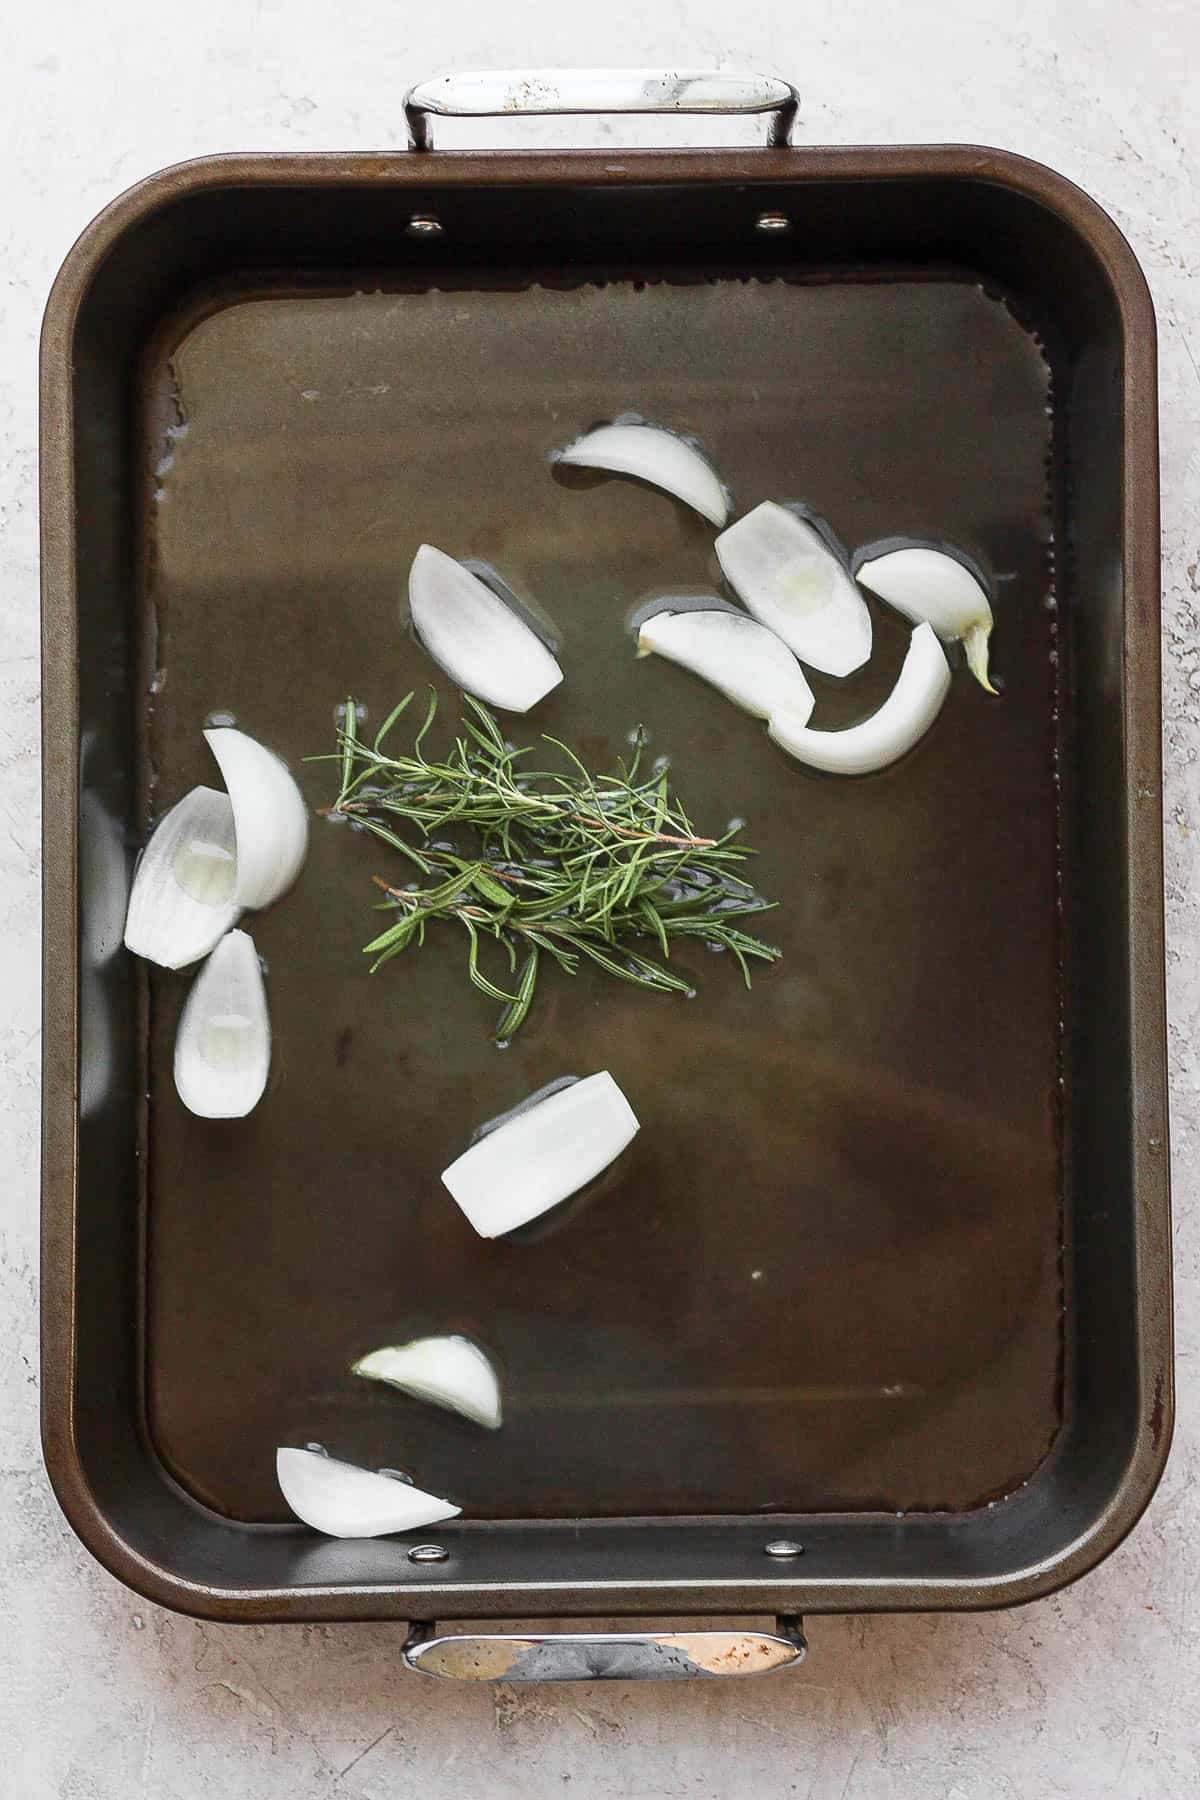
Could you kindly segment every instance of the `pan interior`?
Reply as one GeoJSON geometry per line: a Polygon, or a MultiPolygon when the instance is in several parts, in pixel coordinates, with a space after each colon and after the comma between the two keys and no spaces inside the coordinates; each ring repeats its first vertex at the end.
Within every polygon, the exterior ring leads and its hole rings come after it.
{"type": "MultiPolygon", "coordinates": [[[[593,765],[612,764],[641,724],[701,830],[742,817],[783,960],[745,991],[728,957],[676,953],[698,992],[689,1002],[548,969],[527,1024],[505,1051],[490,1041],[496,1008],[467,984],[466,947],[447,927],[373,978],[359,949],[377,927],[370,875],[405,872],[381,845],[316,818],[307,868],[290,896],[248,925],[265,960],[276,1051],[268,1096],[245,1122],[202,1122],[185,1112],[171,1085],[172,1042],[189,974],[149,973],[145,1411],[156,1451],[189,1492],[238,1521],[286,1518],[272,1475],[275,1445],[319,1441],[350,1461],[401,1467],[478,1518],[971,1508],[1020,1486],[1044,1457],[1059,1424],[1061,1319],[1060,974],[1051,381],[1040,341],[997,297],[962,279],[672,278],[551,285],[457,280],[421,291],[276,292],[215,305],[148,367],[142,731],[146,825],[196,782],[217,783],[200,728],[222,713],[283,754],[315,809],[336,791],[330,765],[301,759],[332,748],[336,704],[351,692],[374,720],[437,673],[399,622],[407,566],[421,541],[489,564],[554,618],[566,680],[511,736],[561,735],[593,765]],[[669,498],[625,479],[557,480],[547,457],[588,425],[632,411],[699,437],[743,511],[767,498],[808,502],[853,547],[900,533],[957,544],[995,579],[997,700],[981,692],[960,662],[935,731],[902,766],[859,782],[818,778],[785,759],[758,725],[672,665],[633,657],[626,612],[657,589],[719,590],[712,529],[669,498]],[[622,1085],[643,1125],[632,1151],[595,1202],[533,1244],[478,1240],[438,1180],[478,1125],[556,1077],[606,1068],[622,1085]],[[506,1424],[494,1435],[349,1374],[355,1356],[430,1331],[468,1332],[502,1368],[506,1424]]],[[[896,679],[909,628],[875,601],[871,666],[845,683],[817,679],[816,726],[842,725],[873,710],[896,679]]],[[[456,696],[438,681],[446,734],[456,696]]]]}

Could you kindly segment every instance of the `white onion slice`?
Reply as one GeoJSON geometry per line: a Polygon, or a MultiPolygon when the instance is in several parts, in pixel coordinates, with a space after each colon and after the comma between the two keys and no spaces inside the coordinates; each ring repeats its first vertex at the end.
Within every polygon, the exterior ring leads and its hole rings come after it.
{"type": "Polygon", "coordinates": [[[192,790],[161,818],[137,865],[127,911],[123,941],[131,952],[173,970],[182,968],[206,956],[238,919],[241,909],[234,899],[236,869],[234,813],[228,795],[200,785],[192,790]]]}
{"type": "Polygon", "coordinates": [[[327,1535],[342,1538],[366,1538],[426,1527],[457,1516],[462,1509],[395,1477],[370,1470],[306,1449],[280,1446],[276,1453],[277,1480],[287,1505],[306,1525],[327,1535]]]}
{"type": "Polygon", "coordinates": [[[860,667],[870,656],[872,637],[871,615],[852,578],[812,524],[774,502],[763,502],[717,537],[715,548],[725,575],[750,612],[788,645],[801,661],[826,673],[843,677],[860,667]]]}
{"type": "Polygon", "coordinates": [[[84,958],[94,970],[108,963],[121,944],[131,898],[123,825],[107,808],[94,788],[82,785],[79,802],[79,924],[84,958]]]}
{"type": "Polygon", "coordinates": [[[639,478],[675,496],[718,527],[724,526],[729,514],[729,497],[713,468],[698,449],[669,430],[649,423],[615,423],[602,426],[574,441],[556,455],[555,460],[563,464],[595,468],[639,478]]]}
{"type": "Polygon", "coordinates": [[[812,730],[783,712],[769,721],[769,735],[792,756],[814,768],[838,774],[863,775],[884,768],[908,752],[928,730],[939,713],[950,684],[950,670],[938,639],[929,623],[915,628],[898,680],[882,706],[861,724],[839,731],[812,730]]]}
{"type": "Polygon", "coordinates": [[[500,1386],[496,1371],[486,1354],[473,1342],[459,1335],[420,1338],[401,1346],[382,1348],[363,1357],[353,1365],[353,1373],[392,1385],[416,1397],[454,1411],[492,1430],[500,1427],[502,1416],[500,1386]]]}
{"type": "Polygon", "coordinates": [[[914,623],[928,622],[943,642],[963,641],[969,667],[987,692],[996,693],[988,674],[988,641],[994,620],[986,592],[974,574],[954,556],[930,547],[907,546],[861,562],[856,571],[857,580],[914,623]]]}
{"type": "Polygon", "coordinates": [[[800,664],[780,638],[750,617],[722,609],[655,613],[641,625],[638,637],[638,655],[656,653],[704,678],[753,716],[766,719],[783,709],[805,722],[813,710],[814,698],[800,664]]]}
{"type": "Polygon", "coordinates": [[[559,664],[534,631],[476,576],[449,555],[425,543],[417,551],[410,570],[408,591],[411,615],[421,642],[432,657],[461,688],[491,705],[513,712],[526,712],[564,679],[559,664]]]}
{"type": "Polygon", "coordinates": [[[442,1173],[444,1183],[478,1234],[491,1239],[524,1225],[572,1195],[606,1168],[632,1140],[640,1124],[612,1075],[605,1070],[559,1090],[514,1115],[471,1146],[442,1173]]]}
{"type": "MultiPolygon", "coordinates": [[[[78,1100],[81,1117],[90,1118],[111,1102],[114,1091],[114,1076],[118,1071],[114,1042],[114,1015],[110,997],[106,993],[103,975],[87,958],[81,958],[79,969],[78,1028],[79,1036],[79,1075],[78,1100]]],[[[119,1067],[122,1077],[128,1065],[124,1059],[119,1067]]]]}
{"type": "Polygon", "coordinates": [[[253,1109],[265,1089],[270,1063],[271,1036],[265,991],[259,959],[252,939],[242,930],[232,930],[222,939],[194,980],[179,1021],[174,1052],[174,1081],[182,1102],[197,1116],[214,1119],[243,1117],[253,1109]]]}
{"type": "Polygon", "coordinates": [[[241,907],[259,909],[270,905],[292,886],[304,862],[308,844],[308,814],[300,791],[282,760],[256,740],[231,726],[208,729],[203,734],[218,764],[232,805],[236,837],[237,864],[234,897],[241,907]]]}

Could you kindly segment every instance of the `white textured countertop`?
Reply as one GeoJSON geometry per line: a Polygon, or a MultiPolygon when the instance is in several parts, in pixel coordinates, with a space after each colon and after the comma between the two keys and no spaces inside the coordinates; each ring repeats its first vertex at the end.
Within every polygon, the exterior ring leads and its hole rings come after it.
{"type": "Polygon", "coordinates": [[[1200,814],[1194,772],[1200,748],[1200,116],[1194,100],[1200,17],[1186,0],[1009,0],[848,1],[820,9],[694,0],[663,9],[445,0],[422,13],[378,0],[217,0],[187,8],[140,0],[43,0],[0,15],[0,116],[5,143],[0,286],[0,1522],[0,1791],[16,1800],[309,1800],[421,1796],[802,1795],[824,1800],[1164,1797],[1200,1792],[1200,1631],[1193,1608],[1200,1557],[1197,1408],[1193,1380],[1199,1318],[1195,1190],[1200,1150],[1200,814]],[[804,95],[798,143],[969,140],[1019,150],[1072,176],[1112,211],[1142,259],[1158,304],[1162,376],[1167,881],[1180,1398],[1173,1461],[1143,1525],[1098,1571],[1066,1593],[1008,1615],[813,1620],[810,1663],[800,1677],[671,1687],[463,1688],[400,1676],[396,1627],[218,1628],[172,1616],[136,1599],[91,1562],[61,1518],[42,1471],[37,1439],[38,723],[35,350],[46,288],[77,231],[117,191],[163,164],[218,149],[400,148],[402,95],[413,79],[445,69],[525,63],[741,65],[791,75],[804,95]]]}

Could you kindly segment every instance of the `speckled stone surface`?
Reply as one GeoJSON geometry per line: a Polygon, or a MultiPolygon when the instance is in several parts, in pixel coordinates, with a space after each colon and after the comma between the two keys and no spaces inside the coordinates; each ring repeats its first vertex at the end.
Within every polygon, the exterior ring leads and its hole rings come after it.
{"type": "MultiPolygon", "coordinates": [[[[421,16],[372,0],[334,10],[313,0],[210,0],[205,7],[44,0],[0,14],[0,114],[6,194],[0,217],[0,1479],[0,1791],[14,1800],[383,1800],[384,1796],[806,1795],[815,1800],[999,1800],[1053,1796],[1179,1800],[1200,1790],[1200,1631],[1193,1604],[1200,1564],[1197,1409],[1192,1381],[1200,1320],[1195,1192],[1200,1146],[1200,810],[1195,791],[1200,739],[1200,216],[1194,70],[1200,51],[1200,18],[1184,0],[1136,6],[1090,0],[885,4],[861,0],[813,13],[767,3],[580,9],[519,0],[502,9],[449,0],[421,16]],[[1161,1490],[1136,1534],[1080,1586],[1017,1613],[961,1617],[816,1619],[801,1676],[692,1687],[457,1688],[401,1675],[396,1627],[220,1629],[171,1616],[135,1599],[92,1563],[63,1522],[42,1473],[37,1440],[36,1301],[38,1077],[38,724],[35,349],[45,291],[74,234],[118,190],[163,164],[219,148],[400,148],[400,97],[410,81],[446,67],[521,64],[737,64],[790,74],[805,95],[798,142],[974,140],[1019,150],[1070,174],[1109,208],[1140,254],[1158,304],[1162,365],[1167,886],[1180,1396],[1174,1454],[1161,1490]]],[[[632,141],[633,133],[595,123],[558,139],[632,141]]]]}

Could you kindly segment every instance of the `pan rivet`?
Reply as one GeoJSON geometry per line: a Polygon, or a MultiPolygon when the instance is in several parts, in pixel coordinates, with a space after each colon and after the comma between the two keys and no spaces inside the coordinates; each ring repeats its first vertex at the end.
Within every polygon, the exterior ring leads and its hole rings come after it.
{"type": "Polygon", "coordinates": [[[774,1558],[783,1559],[794,1557],[803,1554],[803,1546],[795,1541],[782,1539],[769,1542],[765,1547],[765,1554],[774,1558]]]}
{"type": "Polygon", "coordinates": [[[755,229],[762,233],[772,235],[781,235],[790,232],[792,228],[792,222],[787,216],[779,212],[768,211],[760,214],[755,222],[755,229]]]}
{"type": "Polygon", "coordinates": [[[449,1551],[441,1545],[429,1543],[416,1545],[408,1551],[408,1561],[415,1563],[438,1563],[448,1560],[449,1551]]]}
{"type": "Polygon", "coordinates": [[[444,229],[441,222],[436,216],[430,215],[413,214],[406,228],[406,235],[413,238],[432,238],[441,236],[444,229]]]}

